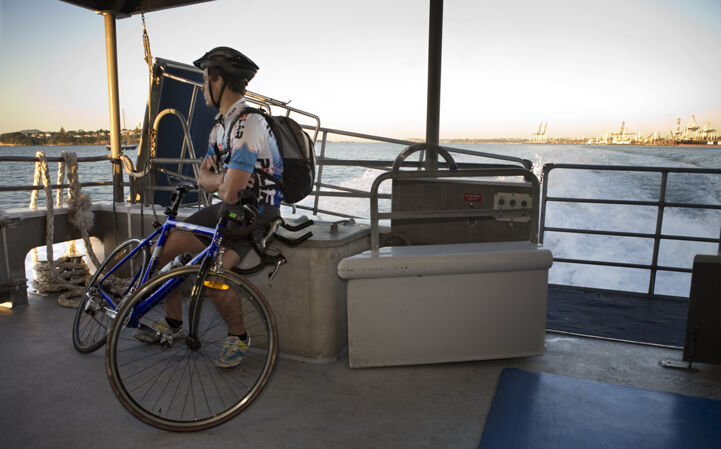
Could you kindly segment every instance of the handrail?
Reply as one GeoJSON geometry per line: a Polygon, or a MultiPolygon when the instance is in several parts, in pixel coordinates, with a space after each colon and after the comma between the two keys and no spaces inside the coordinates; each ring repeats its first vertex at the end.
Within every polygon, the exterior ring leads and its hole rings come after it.
{"type": "MultiPolygon", "coordinates": [[[[27,191],[39,190],[43,190],[45,186],[39,185],[34,186],[30,185],[25,186],[0,186],[0,192],[27,191]]],[[[78,184],[82,187],[107,186],[113,186],[113,180],[109,181],[84,182],[78,184]]],[[[53,189],[67,189],[73,187],[69,184],[50,184],[49,187],[53,189]]],[[[123,182],[124,187],[130,184],[127,182],[123,182]]]]}
{"type": "MultiPolygon", "coordinates": [[[[391,138],[368,134],[339,130],[330,128],[320,127],[319,131],[325,135],[332,134],[340,136],[358,138],[380,142],[410,146],[420,143],[414,141],[391,138]]],[[[446,150],[450,150],[454,153],[501,160],[518,163],[530,171],[532,168],[532,162],[526,159],[511,156],[482,152],[474,150],[462,149],[453,147],[443,146],[446,150]]],[[[306,129],[314,129],[306,125],[300,125],[306,129]]]]}
{"type": "MultiPolygon", "coordinates": [[[[246,91],[245,96],[246,101],[260,105],[269,110],[272,106],[286,109],[286,116],[290,116],[291,112],[305,116],[315,121],[315,125],[299,124],[302,128],[313,131],[313,139],[314,144],[318,142],[318,136],[321,132],[320,156],[314,155],[318,167],[314,191],[310,194],[315,196],[313,207],[293,205],[302,209],[310,210],[315,214],[321,213],[319,206],[320,196],[331,196],[370,197],[370,193],[364,195],[357,192],[347,192],[341,195],[336,192],[330,193],[321,189],[326,188],[344,190],[341,186],[332,186],[323,182],[324,165],[362,166],[386,169],[386,161],[371,161],[345,160],[339,163],[325,157],[328,134],[356,138],[379,142],[411,146],[418,143],[410,141],[321,127],[320,118],[316,115],[290,106],[288,102],[281,101],[252,91],[246,91]]],[[[516,157],[455,148],[443,147],[454,153],[478,157],[482,157],[516,163],[531,171],[532,163],[528,160],[516,157]]],[[[194,94],[199,89],[203,87],[203,83],[166,72],[161,65],[162,76],[192,86],[194,94]]],[[[154,158],[153,163],[161,163],[160,159],[154,158]]],[[[457,164],[468,169],[468,164],[457,164]]],[[[184,131],[188,140],[186,127],[184,123],[184,131]]],[[[335,213],[332,215],[347,216],[340,213],[335,213]]],[[[193,169],[198,170],[194,163],[193,169]]],[[[178,171],[182,171],[180,165],[178,171]]],[[[150,186],[145,188],[154,189],[150,186]]]]}
{"type": "MultiPolygon", "coordinates": [[[[34,156],[0,156],[0,162],[40,162],[40,159],[34,156]]],[[[91,156],[87,157],[78,157],[77,160],[79,162],[95,162],[106,161],[111,160],[110,156],[91,156]]],[[[48,162],[65,162],[65,159],[61,157],[52,157],[49,156],[44,159],[48,162]]]]}
{"type": "MultiPolygon", "coordinates": [[[[178,171],[181,171],[186,147],[186,144],[189,149],[190,158],[195,159],[196,158],[194,146],[190,134],[188,124],[183,113],[173,108],[166,108],[158,113],[155,118],[152,129],[153,131],[154,140],[157,140],[157,134],[158,126],[162,118],[170,114],[174,115],[180,122],[183,130],[184,140],[180,155],[181,162],[178,165],[178,171]]],[[[193,166],[193,170],[196,177],[198,176],[198,171],[197,167],[193,166]]],[[[151,146],[155,146],[155,142],[151,142],[151,146]]]]}
{"type": "MultiPolygon", "coordinates": [[[[0,186],[0,192],[7,192],[28,191],[41,190],[45,188],[41,185],[15,185],[11,186],[0,186]]],[[[40,159],[34,156],[0,156],[0,162],[31,162],[33,163],[40,162],[40,159]]],[[[78,163],[83,162],[102,162],[112,160],[108,154],[104,156],[89,156],[77,158],[78,163]]],[[[78,185],[82,187],[113,186],[113,180],[101,181],[82,182],[78,185]]],[[[51,184],[49,188],[56,189],[66,189],[71,187],[70,184],[51,184]]],[[[61,157],[53,157],[49,156],[44,159],[48,162],[65,162],[65,159],[61,157]]],[[[130,184],[126,182],[121,183],[125,186],[130,184]]]]}
{"type": "MultiPolygon", "coordinates": [[[[303,115],[314,120],[316,122],[316,126],[312,127],[308,125],[303,126],[307,128],[316,130],[312,139],[315,143],[320,126],[320,119],[317,115],[289,106],[289,102],[285,102],[278,100],[247,90],[246,89],[245,99],[264,108],[269,112],[272,105],[286,109],[286,116],[289,116],[291,112],[303,115]]],[[[168,73],[161,66],[162,76],[183,83],[188,84],[196,88],[202,88],[203,84],[196,81],[168,73]]]]}
{"type": "Polygon", "coordinates": [[[721,169],[668,167],[589,165],[583,164],[550,163],[543,166],[542,175],[543,189],[540,222],[540,235],[539,240],[542,244],[545,231],[555,232],[640,238],[652,238],[654,242],[651,264],[638,264],[580,259],[554,257],[554,261],[558,262],[629,268],[647,269],[651,271],[647,295],[654,295],[657,271],[667,271],[691,273],[691,269],[686,268],[662,266],[658,264],[659,249],[662,240],[677,240],[710,243],[718,243],[721,252],[721,233],[718,239],[699,237],[662,234],[664,209],[668,207],[698,209],[721,210],[721,204],[703,204],[666,201],[668,174],[673,173],[706,174],[721,175],[721,169]],[[560,197],[548,196],[549,175],[555,169],[658,173],[662,174],[659,190],[658,201],[615,200],[611,199],[560,197]],[[550,227],[546,226],[546,211],[548,202],[653,206],[657,207],[655,233],[609,231],[608,230],[550,227]]]}

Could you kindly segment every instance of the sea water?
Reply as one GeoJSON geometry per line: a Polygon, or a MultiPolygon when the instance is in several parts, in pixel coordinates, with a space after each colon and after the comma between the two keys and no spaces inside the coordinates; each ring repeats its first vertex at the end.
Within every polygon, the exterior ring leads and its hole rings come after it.
{"type": "MultiPolygon", "coordinates": [[[[530,160],[539,179],[543,165],[549,163],[593,164],[631,166],[705,168],[721,169],[721,147],[596,146],[536,144],[486,144],[452,143],[445,146],[516,157],[530,160]]],[[[661,173],[553,170],[547,180],[548,196],[640,201],[658,201],[661,182],[661,173]]],[[[548,202],[545,226],[653,234],[656,229],[658,208],[654,206],[639,206],[548,202]]],[[[547,232],[543,236],[543,244],[552,250],[555,257],[583,259],[634,264],[651,264],[653,255],[653,239],[547,232]]],[[[648,292],[650,270],[561,263],[556,262],[549,272],[549,283],[648,292]]],[[[718,239],[721,228],[721,210],[668,208],[662,213],[662,234],[718,239]]],[[[668,178],[666,202],[689,202],[714,205],[721,205],[721,175],[672,174],[668,178]]],[[[349,142],[328,142],[324,156],[337,159],[392,160],[405,146],[382,143],[349,142]]],[[[718,249],[716,244],[663,239],[658,250],[658,264],[667,267],[691,268],[693,257],[700,253],[715,253],[718,249]]],[[[324,166],[322,170],[322,183],[369,192],[374,179],[383,171],[358,167],[324,166]]],[[[0,147],[0,155],[32,156],[37,151],[44,151],[48,157],[59,156],[62,151],[74,151],[80,157],[108,154],[104,146],[65,146],[61,147],[0,147]]],[[[675,296],[689,296],[690,274],[659,270],[654,293],[675,296]]],[[[369,199],[324,197],[319,200],[319,208],[367,218],[370,212],[369,199]]],[[[3,162],[1,186],[31,185],[33,180],[33,163],[3,162]]],[[[82,163],[80,171],[80,182],[111,180],[111,164],[104,162],[82,163]]],[[[1,192],[0,209],[28,206],[30,196],[28,192],[1,192]]],[[[89,187],[84,189],[96,201],[112,201],[112,192],[109,187],[89,187]]],[[[464,155],[455,155],[457,162],[504,162],[464,155]]],[[[52,181],[56,181],[57,163],[48,163],[52,181]]],[[[380,200],[381,211],[390,210],[389,200],[380,200]]],[[[390,193],[390,181],[380,187],[380,193],[390,193]]],[[[313,206],[315,199],[310,196],[300,204],[313,206]]],[[[44,194],[40,193],[38,204],[44,205],[44,194]]],[[[134,161],[134,151],[127,154],[134,161]]]]}

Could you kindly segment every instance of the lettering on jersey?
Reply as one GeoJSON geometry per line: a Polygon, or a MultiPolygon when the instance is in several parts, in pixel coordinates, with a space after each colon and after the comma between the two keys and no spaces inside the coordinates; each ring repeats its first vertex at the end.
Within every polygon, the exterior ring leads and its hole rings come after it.
{"type": "Polygon", "coordinates": [[[242,116],[238,123],[236,130],[235,138],[237,139],[241,139],[243,135],[245,127],[245,125],[247,114],[243,116],[242,116]]]}
{"type": "Polygon", "coordinates": [[[259,193],[259,203],[262,204],[266,204],[273,205],[273,197],[268,193],[273,191],[264,190],[260,190],[259,193]]]}
{"type": "MultiPolygon", "coordinates": [[[[269,189],[262,189],[262,187],[259,191],[259,199],[260,203],[265,204],[274,204],[274,198],[277,194],[276,190],[271,188],[269,189]]],[[[270,172],[271,162],[271,158],[258,158],[256,162],[256,167],[265,172],[268,173],[270,172]]],[[[261,187],[274,185],[273,182],[262,177],[258,176],[256,180],[261,187]]]]}

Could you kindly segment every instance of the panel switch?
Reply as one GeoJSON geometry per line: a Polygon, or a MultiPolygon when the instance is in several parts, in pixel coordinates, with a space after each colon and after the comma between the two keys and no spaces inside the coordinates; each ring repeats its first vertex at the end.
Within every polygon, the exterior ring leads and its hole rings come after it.
{"type": "MultiPolygon", "coordinates": [[[[493,209],[501,211],[519,210],[529,208],[532,203],[532,194],[508,192],[494,192],[494,198],[493,209]]],[[[495,220],[500,221],[523,222],[530,222],[530,210],[529,213],[514,216],[502,214],[494,216],[495,220]]]]}

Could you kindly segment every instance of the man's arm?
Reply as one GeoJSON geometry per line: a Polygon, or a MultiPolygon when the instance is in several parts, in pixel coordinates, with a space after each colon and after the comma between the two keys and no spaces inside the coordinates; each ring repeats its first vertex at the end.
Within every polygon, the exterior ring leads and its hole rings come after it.
{"type": "Polygon", "coordinates": [[[210,193],[214,193],[218,191],[219,186],[223,180],[223,172],[217,173],[210,170],[215,168],[215,156],[208,156],[203,161],[200,167],[198,178],[198,184],[205,190],[210,193]]]}
{"type": "Polygon", "coordinates": [[[218,195],[223,202],[230,204],[234,204],[239,200],[237,195],[238,191],[245,189],[248,185],[249,181],[251,177],[251,173],[243,170],[238,169],[228,168],[223,180],[218,187],[218,195]]]}
{"type": "Polygon", "coordinates": [[[220,199],[224,202],[230,204],[235,204],[238,200],[237,192],[247,187],[251,178],[251,173],[243,170],[230,168],[218,174],[210,169],[215,167],[215,156],[209,156],[204,159],[201,165],[198,177],[198,182],[201,187],[209,193],[213,193],[217,192],[220,199]]]}

